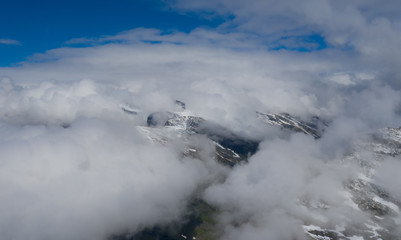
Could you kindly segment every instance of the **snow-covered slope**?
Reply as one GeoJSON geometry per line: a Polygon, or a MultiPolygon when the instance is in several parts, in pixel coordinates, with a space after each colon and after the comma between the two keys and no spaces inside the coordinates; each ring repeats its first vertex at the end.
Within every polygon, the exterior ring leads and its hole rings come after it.
{"type": "MultiPolygon", "coordinates": [[[[353,164],[358,166],[360,170],[359,174],[344,184],[343,192],[344,198],[348,199],[349,212],[348,216],[352,216],[352,211],[357,215],[364,215],[363,220],[350,219],[344,216],[343,223],[334,226],[328,224],[324,221],[319,220],[320,216],[329,215],[333,207],[323,201],[316,200],[300,199],[299,204],[310,210],[312,216],[317,213],[316,217],[303,220],[304,224],[302,227],[308,239],[323,240],[330,240],[347,239],[351,240],[364,239],[372,239],[376,240],[383,239],[400,239],[400,217],[401,201],[388,193],[378,184],[374,180],[375,171],[384,159],[390,157],[397,157],[401,151],[401,128],[386,128],[377,131],[365,140],[351,146],[349,154],[342,159],[343,164],[353,164]],[[366,154],[373,157],[365,158],[366,154]]],[[[152,142],[164,144],[178,140],[187,145],[183,154],[196,158],[199,146],[194,145],[190,140],[190,136],[203,135],[215,146],[215,159],[224,165],[233,166],[241,162],[245,163],[250,156],[257,152],[259,141],[243,137],[213,122],[197,116],[186,110],[182,108],[174,112],[156,112],[149,115],[147,119],[147,126],[138,126],[137,129],[152,142]]],[[[315,117],[309,122],[305,122],[288,114],[267,114],[258,112],[256,117],[269,125],[275,125],[296,132],[301,132],[314,137],[317,141],[322,135],[326,123],[315,117]]]]}
{"type": "MultiPolygon", "coordinates": [[[[383,160],[390,158],[398,159],[400,153],[401,139],[401,128],[385,128],[379,130],[369,137],[353,146],[352,150],[349,155],[342,160],[344,164],[355,164],[361,169],[358,175],[344,185],[344,196],[349,197],[350,212],[355,211],[356,214],[364,214],[363,220],[357,221],[350,219],[344,219],[344,224],[333,229],[325,228],[314,223],[304,226],[304,229],[311,239],[321,240],[322,239],[329,240],[346,239],[353,240],[357,239],[392,240],[400,239],[401,229],[400,215],[401,201],[388,193],[386,190],[375,181],[375,175],[377,168],[379,168],[383,160]]],[[[331,206],[326,206],[328,212],[331,206]]]]}
{"type": "MultiPolygon", "coordinates": [[[[233,166],[242,161],[246,161],[248,157],[256,152],[259,143],[257,141],[240,136],[229,130],[215,123],[206,120],[200,117],[190,115],[190,112],[186,111],[180,111],[178,112],[156,112],[149,115],[147,119],[147,126],[142,126],[138,127],[139,131],[154,142],[165,142],[169,139],[179,138],[181,139],[188,138],[188,136],[199,134],[205,136],[215,144],[216,152],[215,157],[217,161],[229,166],[233,166]]],[[[192,145],[189,142],[188,145],[192,145]]]]}
{"type": "Polygon", "coordinates": [[[313,136],[315,138],[320,138],[322,134],[321,130],[322,126],[327,125],[317,117],[313,117],[310,122],[304,122],[294,117],[287,113],[276,114],[266,113],[257,112],[257,118],[261,120],[270,125],[277,125],[291,130],[297,132],[302,132],[309,135],[313,136]]]}

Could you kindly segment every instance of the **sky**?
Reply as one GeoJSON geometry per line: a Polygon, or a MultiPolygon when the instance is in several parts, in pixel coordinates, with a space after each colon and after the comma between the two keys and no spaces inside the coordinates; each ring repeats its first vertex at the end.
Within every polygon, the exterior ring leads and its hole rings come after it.
{"type": "MultiPolygon", "coordinates": [[[[1,9],[0,66],[0,235],[6,239],[62,239],[106,239],[111,235],[123,232],[137,233],[144,228],[176,222],[185,214],[185,206],[194,195],[220,209],[217,219],[220,239],[307,239],[302,226],[313,224],[333,229],[343,226],[363,226],[371,220],[365,213],[352,208],[344,185],[362,175],[381,186],[392,196],[401,196],[398,186],[401,179],[393,170],[401,167],[399,156],[378,159],[365,142],[372,140],[371,134],[386,127],[401,127],[401,97],[401,3],[396,0],[337,0],[274,1],[270,0],[214,0],[128,1],[43,1],[38,5],[31,2],[3,1],[1,9]],[[137,129],[146,126],[146,117],[154,111],[175,111],[174,100],[182,100],[193,114],[222,125],[241,135],[262,139],[257,153],[247,163],[228,170],[213,160],[213,144],[202,136],[189,140],[201,149],[200,159],[183,157],[184,139],[176,139],[165,145],[152,143],[137,129]],[[321,139],[316,140],[301,133],[284,137],[277,128],[266,126],[255,118],[255,111],[270,113],[286,112],[305,120],[318,116],[329,123],[321,139]],[[120,109],[122,105],[139,110],[139,115],[129,115],[120,109]],[[304,201],[331,208],[305,208],[304,201]],[[377,167],[370,176],[361,164],[377,167]]],[[[400,224],[394,224],[391,231],[401,236],[400,224]]],[[[401,219],[397,213],[388,223],[400,223],[401,219]]]]}
{"type": "Polygon", "coordinates": [[[93,38],[105,35],[111,35],[126,30],[139,27],[156,28],[168,31],[176,30],[186,32],[200,26],[216,27],[223,20],[219,18],[205,19],[193,14],[181,14],[168,10],[167,4],[160,1],[123,0],[111,1],[75,1],[54,1],[46,0],[38,2],[4,0],[0,12],[0,50],[2,54],[0,66],[8,66],[15,65],[35,53],[40,53],[50,49],[66,46],[66,41],[76,38],[93,38]]]}

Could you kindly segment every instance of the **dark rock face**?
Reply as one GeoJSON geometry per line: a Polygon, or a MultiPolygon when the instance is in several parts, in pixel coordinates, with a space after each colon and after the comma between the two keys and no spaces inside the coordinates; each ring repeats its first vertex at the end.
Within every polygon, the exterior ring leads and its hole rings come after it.
{"type": "MultiPolygon", "coordinates": [[[[218,161],[226,165],[233,166],[238,163],[246,160],[257,151],[259,145],[259,141],[243,137],[220,125],[211,121],[208,121],[200,117],[183,115],[179,113],[167,112],[156,112],[150,114],[147,119],[147,123],[148,127],[176,127],[185,130],[186,134],[197,134],[204,135],[216,143],[216,157],[218,161]]],[[[302,132],[312,136],[316,139],[320,138],[322,133],[321,126],[328,125],[315,116],[310,122],[304,122],[286,113],[280,114],[266,114],[258,112],[256,117],[271,125],[277,125],[295,132],[302,132]]],[[[176,105],[179,106],[183,111],[185,108],[185,104],[177,100],[176,105]]]]}
{"type": "Polygon", "coordinates": [[[150,127],[165,126],[166,122],[170,119],[173,119],[179,117],[179,115],[174,113],[168,112],[154,112],[156,113],[151,113],[147,118],[147,125],[150,127]]]}
{"type": "Polygon", "coordinates": [[[301,120],[288,114],[289,113],[273,114],[263,113],[257,112],[257,117],[266,123],[273,125],[277,125],[290,130],[297,132],[302,132],[308,135],[310,135],[317,139],[321,137],[323,129],[323,127],[328,125],[323,121],[321,121],[319,117],[315,116],[308,122],[301,121],[301,120]]]}
{"type": "Polygon", "coordinates": [[[125,105],[122,105],[120,106],[123,111],[128,114],[134,115],[138,115],[138,109],[133,108],[129,105],[123,104],[125,105]]]}
{"type": "Polygon", "coordinates": [[[186,106],[184,102],[177,100],[175,100],[175,105],[182,110],[185,110],[186,108],[186,106]]]}
{"type": "Polygon", "coordinates": [[[233,166],[241,161],[246,161],[249,156],[254,154],[257,150],[259,142],[254,140],[245,138],[234,133],[228,129],[220,125],[196,116],[183,116],[177,113],[165,112],[156,112],[149,115],[147,119],[147,123],[149,127],[179,127],[180,129],[184,129],[186,134],[197,134],[204,135],[214,142],[216,143],[216,156],[218,161],[226,165],[233,166]]]}
{"type": "Polygon", "coordinates": [[[247,159],[257,151],[259,145],[258,141],[246,138],[238,135],[228,129],[217,124],[209,121],[201,121],[196,126],[191,128],[193,132],[204,135],[216,143],[216,159],[220,162],[224,164],[229,166],[233,166],[238,163],[242,161],[247,161],[247,159]]]}

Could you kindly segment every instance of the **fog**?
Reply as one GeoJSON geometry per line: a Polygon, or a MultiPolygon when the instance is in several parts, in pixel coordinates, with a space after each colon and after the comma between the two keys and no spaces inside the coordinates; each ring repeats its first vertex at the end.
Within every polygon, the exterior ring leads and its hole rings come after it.
{"type": "MultiPolygon", "coordinates": [[[[351,207],[343,186],[363,171],[356,163],[344,161],[353,144],[372,132],[385,127],[400,127],[400,119],[400,23],[398,1],[356,1],[314,1],[275,3],[268,1],[223,1],[169,1],[170,11],[195,12],[205,17],[234,15],[217,29],[199,28],[187,33],[142,28],[93,39],[72,39],[63,47],[32,56],[17,67],[0,68],[0,235],[5,239],[106,239],[113,234],[125,232],[135,233],[147,227],[179,221],[184,214],[189,200],[196,195],[219,209],[218,226],[220,239],[307,239],[301,226],[309,224],[320,224],[332,229],[348,223],[362,224],[368,217],[351,207]],[[219,124],[237,133],[263,140],[258,151],[247,163],[228,169],[215,162],[212,144],[204,138],[193,140],[203,150],[201,160],[182,156],[183,144],[180,139],[164,145],[150,142],[135,126],[146,126],[146,116],[155,111],[174,111],[174,103],[177,99],[186,103],[187,108],[194,114],[219,124]],[[330,123],[322,138],[317,140],[300,132],[284,138],[278,128],[267,126],[256,119],[255,111],[278,113],[287,112],[304,120],[316,115],[330,123]],[[272,50],[267,46],[282,41],[283,37],[305,35],[316,32],[324,37],[328,47],[319,51],[310,45],[310,51],[272,50]],[[124,113],[121,105],[139,110],[137,115],[124,113]],[[332,206],[325,210],[304,206],[322,203],[332,206]],[[84,47],[74,47],[77,42],[88,44],[84,47]]],[[[383,160],[374,179],[396,198],[400,199],[399,178],[394,178],[401,163],[398,156],[383,160]]],[[[298,42],[284,42],[288,47],[298,42]]]]}

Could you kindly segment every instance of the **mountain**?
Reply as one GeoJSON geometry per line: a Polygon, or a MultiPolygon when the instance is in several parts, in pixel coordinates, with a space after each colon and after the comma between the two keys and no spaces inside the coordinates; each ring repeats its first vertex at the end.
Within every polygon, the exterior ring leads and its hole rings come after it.
{"type": "MultiPolygon", "coordinates": [[[[147,127],[140,127],[140,132],[145,133],[154,141],[159,142],[163,142],[167,135],[171,136],[175,134],[181,138],[195,134],[204,135],[215,144],[216,154],[216,160],[228,166],[233,166],[239,162],[246,161],[249,156],[254,154],[257,150],[259,143],[258,141],[241,136],[226,128],[218,124],[199,117],[188,115],[188,112],[156,112],[149,115],[147,119],[147,127]],[[167,134],[161,134],[164,130],[167,134]],[[159,134],[155,134],[155,132],[159,132],[159,134]]],[[[192,149],[192,151],[196,151],[196,149],[192,149]]]]}
{"type": "MultiPolygon", "coordinates": [[[[401,201],[395,198],[373,180],[375,170],[385,158],[398,156],[401,152],[401,128],[384,128],[370,135],[368,140],[359,142],[354,146],[350,146],[349,154],[341,161],[345,163],[355,163],[364,170],[348,182],[344,183],[344,196],[349,199],[348,204],[351,210],[368,216],[363,221],[355,222],[351,219],[344,219],[344,224],[331,227],[320,221],[305,220],[302,226],[307,238],[317,240],[337,240],[344,239],[351,240],[370,239],[377,240],[381,239],[392,240],[399,239],[399,232],[395,231],[399,226],[401,201]],[[367,154],[375,158],[364,158],[362,153],[367,154]]],[[[194,115],[185,109],[185,103],[179,102],[177,112],[159,112],[151,113],[147,118],[147,126],[138,126],[137,129],[152,142],[162,144],[179,139],[187,145],[183,155],[197,158],[197,152],[201,146],[196,146],[190,141],[190,137],[199,135],[205,137],[215,145],[215,160],[224,165],[232,167],[240,163],[246,164],[249,158],[258,151],[259,141],[242,136],[216,123],[194,115]]],[[[211,237],[203,237],[198,231],[208,232],[213,235],[213,227],[215,223],[213,218],[218,210],[199,199],[193,199],[198,204],[190,204],[188,210],[191,214],[187,215],[184,224],[178,225],[173,228],[169,227],[147,229],[135,235],[120,235],[114,239],[184,239],[192,237],[196,239],[218,239],[211,237]],[[208,220],[201,218],[206,215],[208,220]]],[[[317,142],[324,133],[324,128],[329,125],[318,117],[314,117],[309,121],[303,121],[287,113],[274,114],[257,112],[255,117],[266,123],[266,127],[277,126],[290,132],[300,132],[312,136],[317,142]]],[[[311,201],[307,198],[299,200],[299,204],[312,211],[317,211],[324,215],[333,207],[322,201],[311,201]]]]}
{"type": "MultiPolygon", "coordinates": [[[[354,146],[350,153],[343,159],[344,163],[357,163],[363,170],[358,176],[345,183],[344,190],[344,194],[349,197],[349,205],[354,211],[361,212],[367,216],[363,222],[353,223],[351,219],[344,219],[344,225],[336,229],[329,229],[313,224],[303,226],[305,231],[311,239],[319,240],[322,239],[333,240],[346,239],[353,240],[357,239],[392,240],[400,239],[399,223],[400,215],[401,201],[392,196],[381,186],[376,183],[373,178],[376,170],[383,160],[389,157],[394,157],[400,154],[401,138],[401,128],[384,128],[371,135],[368,140],[360,142],[354,146]],[[365,156],[374,156],[367,158],[365,156]]],[[[329,205],[324,207],[330,208],[329,205]]]]}
{"type": "Polygon", "coordinates": [[[295,117],[294,117],[287,113],[276,114],[256,112],[257,118],[270,125],[276,125],[297,132],[302,132],[308,135],[310,135],[317,139],[322,136],[322,127],[327,126],[327,122],[321,121],[319,117],[315,116],[308,122],[304,122],[295,117]]]}

